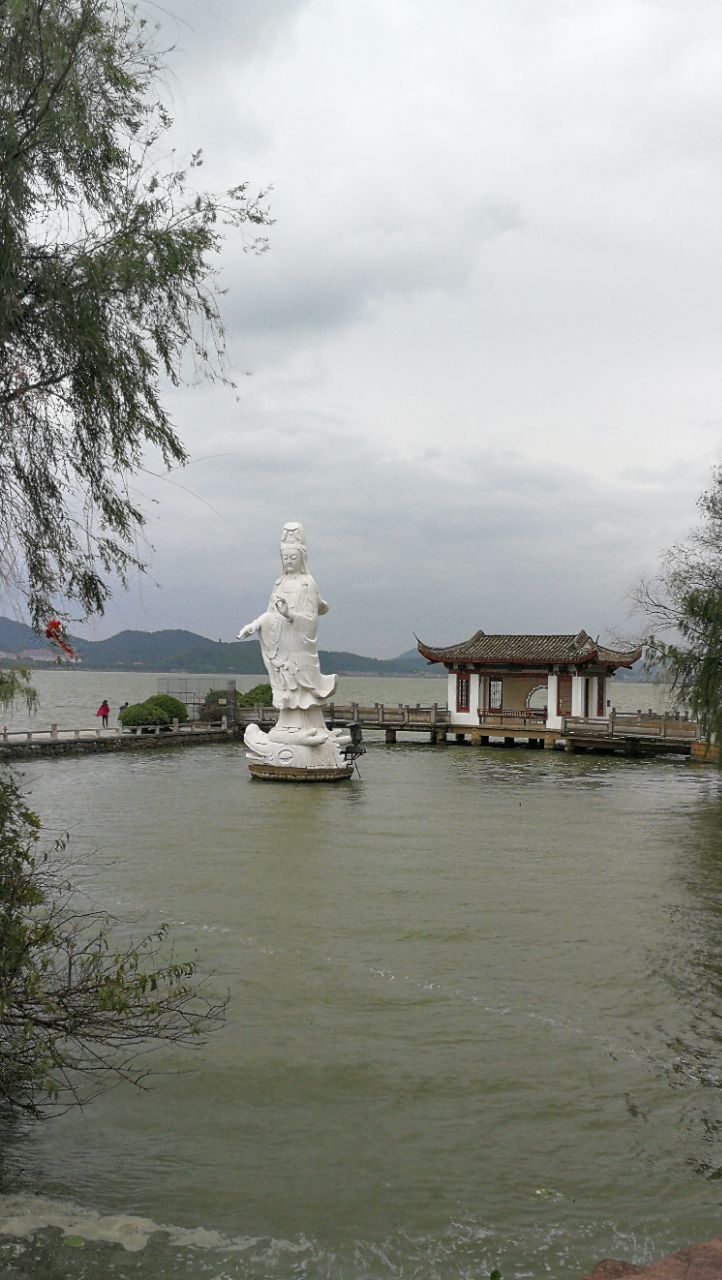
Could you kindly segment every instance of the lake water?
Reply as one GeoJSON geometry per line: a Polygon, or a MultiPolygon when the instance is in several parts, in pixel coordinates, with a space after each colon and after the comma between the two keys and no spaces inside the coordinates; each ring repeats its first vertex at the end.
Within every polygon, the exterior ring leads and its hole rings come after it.
{"type": "MultiPolygon", "coordinates": [[[[70,828],[74,847],[96,867],[96,896],[138,929],[168,920],[180,954],[196,954],[215,989],[231,994],[227,1025],[202,1048],[155,1055],[160,1075],[145,1094],[121,1086],[85,1110],[4,1138],[1,1166],[0,1276],[221,1280],[433,1280],[540,1277],[574,1280],[604,1255],[641,1262],[719,1232],[722,1173],[720,1083],[722,884],[722,783],[716,770],[675,759],[645,761],[405,741],[389,748],[376,738],[352,784],[310,788],[253,783],[240,745],[52,759],[24,763],[25,785],[51,830],[70,828]]],[[[36,722],[87,723],[103,695],[116,704],[155,691],[155,677],[48,671],[36,679],[45,703],[36,722]]],[[[443,681],[345,681],[338,699],[444,704],[443,681]]],[[[617,707],[655,706],[653,686],[618,686],[617,707]]]]}

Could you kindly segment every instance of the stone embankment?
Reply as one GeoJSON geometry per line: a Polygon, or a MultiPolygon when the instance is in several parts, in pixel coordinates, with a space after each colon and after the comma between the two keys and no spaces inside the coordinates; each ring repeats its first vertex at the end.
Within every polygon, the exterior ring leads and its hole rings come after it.
{"type": "Polygon", "coordinates": [[[722,1236],[703,1244],[696,1244],[674,1253],[659,1261],[648,1266],[641,1266],[617,1260],[607,1259],[600,1262],[583,1280],[621,1280],[625,1277],[635,1276],[643,1280],[722,1280],[722,1236]]]}
{"type": "Polygon", "coordinates": [[[89,730],[0,734],[0,760],[7,762],[16,759],[27,759],[39,756],[60,756],[72,754],[137,751],[158,748],[175,748],[228,742],[241,735],[233,726],[216,727],[199,724],[169,730],[149,729],[143,732],[114,729],[93,731],[89,730]]]}
{"type": "Polygon", "coordinates": [[[709,745],[703,741],[692,743],[691,750],[691,758],[698,761],[706,761],[712,763],[717,763],[719,749],[717,745],[709,745]]]}

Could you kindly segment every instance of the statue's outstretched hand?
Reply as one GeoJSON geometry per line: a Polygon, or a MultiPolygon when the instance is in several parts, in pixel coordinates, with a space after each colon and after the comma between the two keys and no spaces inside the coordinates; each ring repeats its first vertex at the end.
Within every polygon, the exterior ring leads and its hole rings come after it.
{"type": "Polygon", "coordinates": [[[250,638],[255,632],[255,628],[253,624],[248,624],[242,628],[237,635],[237,640],[245,640],[250,638]]]}

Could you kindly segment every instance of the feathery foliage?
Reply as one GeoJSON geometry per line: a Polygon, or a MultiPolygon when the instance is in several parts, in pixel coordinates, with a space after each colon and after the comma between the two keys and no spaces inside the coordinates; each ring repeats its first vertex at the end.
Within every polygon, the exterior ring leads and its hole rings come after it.
{"type": "Polygon", "coordinates": [[[139,1084],[148,1073],[144,1054],[151,1042],[197,1043],[223,1020],[225,1002],[205,998],[194,979],[194,963],[178,961],[166,951],[166,926],[137,941],[118,946],[113,943],[113,921],[97,910],[71,882],[63,862],[65,838],[42,850],[40,820],[27,806],[13,778],[0,776],[0,848],[3,854],[0,881],[0,1107],[40,1116],[51,1105],[85,1102],[108,1084],[123,1078],[139,1084]]]}
{"type": "Polygon", "coordinates": [[[646,640],[647,665],[659,665],[669,678],[678,700],[689,705],[707,742],[714,738],[722,742],[722,467],[713,472],[713,486],[697,500],[703,522],[691,535],[686,543],[673,546],[665,553],[661,573],[655,580],[642,582],[635,592],[635,603],[663,631],[676,633],[671,641],[653,633],[646,640]]]}
{"type": "MultiPolygon", "coordinates": [[[[129,488],[151,449],[170,467],[187,456],[163,401],[163,389],[202,375],[227,381],[215,262],[227,229],[240,231],[243,251],[261,252],[268,218],[263,195],[253,199],[242,184],[219,196],[194,189],[202,155],[195,153],[186,169],[159,157],[172,122],[156,92],[163,63],[155,32],[132,5],[121,0],[0,0],[0,582],[23,597],[36,629],[72,608],[84,617],[102,612],[114,581],[125,584],[131,571],[144,568],[136,547],[145,519],[129,488]]],[[[219,1024],[225,1005],[203,998],[190,963],[177,962],[167,948],[164,927],[139,941],[117,945],[115,925],[72,885],[64,859],[65,841],[42,851],[39,819],[27,806],[11,774],[0,773],[0,1105],[38,1115],[50,1101],[83,1101],[108,1080],[144,1078],[143,1053],[152,1041],[188,1043],[219,1024]]],[[[34,697],[22,672],[0,672],[0,705],[34,697]]]]}
{"type": "Polygon", "coordinates": [[[131,569],[143,567],[135,542],[144,518],[128,487],[148,448],[158,450],[166,466],[182,462],[186,455],[162,399],[162,387],[201,374],[223,379],[223,340],[214,263],[227,228],[242,228],[244,251],[265,248],[260,231],[269,221],[262,196],[252,199],[243,184],[220,196],[195,191],[191,185],[202,159],[196,152],[187,170],[159,165],[159,144],[172,123],[156,92],[162,57],[152,46],[158,34],[124,0],[0,0],[0,577],[25,598],[35,626],[70,603],[85,616],[102,612],[113,578],[124,584],[131,569]]]}

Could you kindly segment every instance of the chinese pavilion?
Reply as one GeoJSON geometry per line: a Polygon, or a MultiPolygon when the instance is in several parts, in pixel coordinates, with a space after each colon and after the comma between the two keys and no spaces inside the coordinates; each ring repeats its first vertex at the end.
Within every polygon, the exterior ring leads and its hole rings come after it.
{"type": "Polygon", "coordinates": [[[418,652],[430,663],[442,663],[448,671],[448,705],[452,727],[462,728],[518,719],[535,719],[548,730],[561,730],[567,717],[600,721],[608,718],[610,706],[609,683],[616,668],[630,668],[641,656],[641,649],[623,652],[605,647],[582,630],[575,635],[490,635],[479,630],[468,641],[443,648],[435,648],[418,641],[418,652]],[[545,692],[545,706],[535,708],[531,705],[540,701],[539,689],[545,692]]]}

